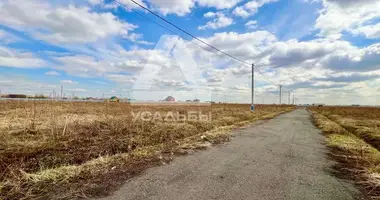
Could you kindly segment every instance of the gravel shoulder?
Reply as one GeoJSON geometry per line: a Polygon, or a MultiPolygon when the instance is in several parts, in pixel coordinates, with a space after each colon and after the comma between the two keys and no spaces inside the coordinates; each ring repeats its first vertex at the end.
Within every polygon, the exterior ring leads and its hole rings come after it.
{"type": "Polygon", "coordinates": [[[107,200],[167,199],[180,200],[195,199],[199,200],[218,199],[275,199],[342,200],[361,199],[359,191],[349,182],[338,179],[331,174],[330,170],[334,162],[328,159],[326,155],[327,149],[324,144],[324,137],[316,127],[312,124],[310,115],[304,108],[282,115],[263,124],[241,129],[235,131],[231,141],[225,144],[217,146],[205,151],[200,151],[191,155],[179,157],[168,165],[148,169],[140,176],[131,179],[127,182],[112,196],[102,199],[107,200]]]}

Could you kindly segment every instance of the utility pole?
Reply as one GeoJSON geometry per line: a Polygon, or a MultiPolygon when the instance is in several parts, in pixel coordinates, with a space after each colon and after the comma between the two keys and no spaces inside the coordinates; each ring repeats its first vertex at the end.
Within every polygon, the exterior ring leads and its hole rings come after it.
{"type": "Polygon", "coordinates": [[[251,111],[254,111],[254,67],[255,67],[253,63],[252,65],[252,80],[251,95],[252,95],[251,98],[251,111]]]}
{"type": "Polygon", "coordinates": [[[288,103],[290,106],[290,90],[288,93],[288,103]]]}
{"type": "Polygon", "coordinates": [[[63,85],[61,85],[61,97],[59,98],[63,99],[63,85]]]}
{"type": "Polygon", "coordinates": [[[282,85],[279,85],[279,105],[281,105],[282,99],[281,100],[282,96],[282,85]]]}
{"type": "Polygon", "coordinates": [[[293,105],[295,105],[295,96],[293,94],[293,105]]]}

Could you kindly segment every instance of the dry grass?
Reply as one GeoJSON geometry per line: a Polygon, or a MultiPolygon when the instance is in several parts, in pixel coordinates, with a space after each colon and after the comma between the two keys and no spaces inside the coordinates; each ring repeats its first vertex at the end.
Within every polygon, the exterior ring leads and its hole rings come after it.
{"type": "Polygon", "coordinates": [[[374,199],[380,199],[380,155],[379,148],[380,140],[379,136],[380,114],[380,109],[376,108],[363,108],[341,107],[324,107],[322,108],[312,108],[310,109],[313,114],[315,124],[326,134],[326,141],[331,150],[330,155],[338,161],[336,168],[341,176],[355,180],[357,184],[361,186],[368,196],[374,199]]]}
{"type": "Polygon", "coordinates": [[[209,106],[185,105],[132,105],[125,103],[56,102],[51,101],[0,101],[0,199],[64,199],[79,198],[105,195],[127,179],[152,165],[158,165],[169,162],[176,153],[184,154],[191,149],[203,149],[215,143],[229,140],[228,131],[236,127],[259,120],[272,118],[277,115],[294,109],[294,107],[280,106],[257,106],[257,110],[253,113],[249,111],[249,105],[233,104],[213,104],[209,106]],[[205,114],[211,113],[212,121],[146,121],[140,120],[134,121],[131,112],[144,111],[157,112],[163,114],[169,111],[184,114],[190,111],[196,111],[205,114]]]}

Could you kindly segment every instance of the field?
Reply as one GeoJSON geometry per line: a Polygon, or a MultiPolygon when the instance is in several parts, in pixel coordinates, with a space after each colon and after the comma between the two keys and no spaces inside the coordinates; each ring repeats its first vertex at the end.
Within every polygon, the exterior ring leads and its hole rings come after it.
{"type": "Polygon", "coordinates": [[[310,109],[313,114],[316,125],[323,130],[327,138],[327,144],[331,150],[330,155],[338,161],[336,167],[337,175],[353,180],[371,197],[375,199],[380,199],[380,112],[380,108],[368,107],[314,107],[310,109]]]}
{"type": "Polygon", "coordinates": [[[249,105],[237,104],[183,105],[132,105],[125,103],[59,102],[55,101],[0,101],[0,199],[61,199],[82,198],[106,195],[118,186],[124,181],[151,166],[166,164],[176,155],[191,154],[194,150],[207,148],[211,145],[220,143],[229,140],[229,130],[259,120],[269,119],[282,113],[294,110],[293,106],[258,105],[255,112],[249,112],[249,105]]]}

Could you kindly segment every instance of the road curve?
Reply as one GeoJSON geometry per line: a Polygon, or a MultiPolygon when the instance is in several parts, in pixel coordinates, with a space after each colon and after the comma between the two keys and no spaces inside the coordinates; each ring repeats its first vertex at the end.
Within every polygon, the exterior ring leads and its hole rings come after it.
{"type": "Polygon", "coordinates": [[[326,148],[323,144],[324,138],[318,129],[312,124],[309,113],[303,109],[299,109],[280,116],[265,123],[251,127],[237,130],[230,142],[204,151],[200,151],[188,156],[178,157],[168,165],[149,169],[142,175],[131,179],[112,196],[103,199],[106,200],[162,200],[186,200],[191,199],[198,200],[221,199],[238,200],[242,199],[289,200],[303,199],[308,200],[350,200],[359,198],[360,192],[350,183],[336,178],[328,173],[333,162],[326,158],[326,148]]]}

